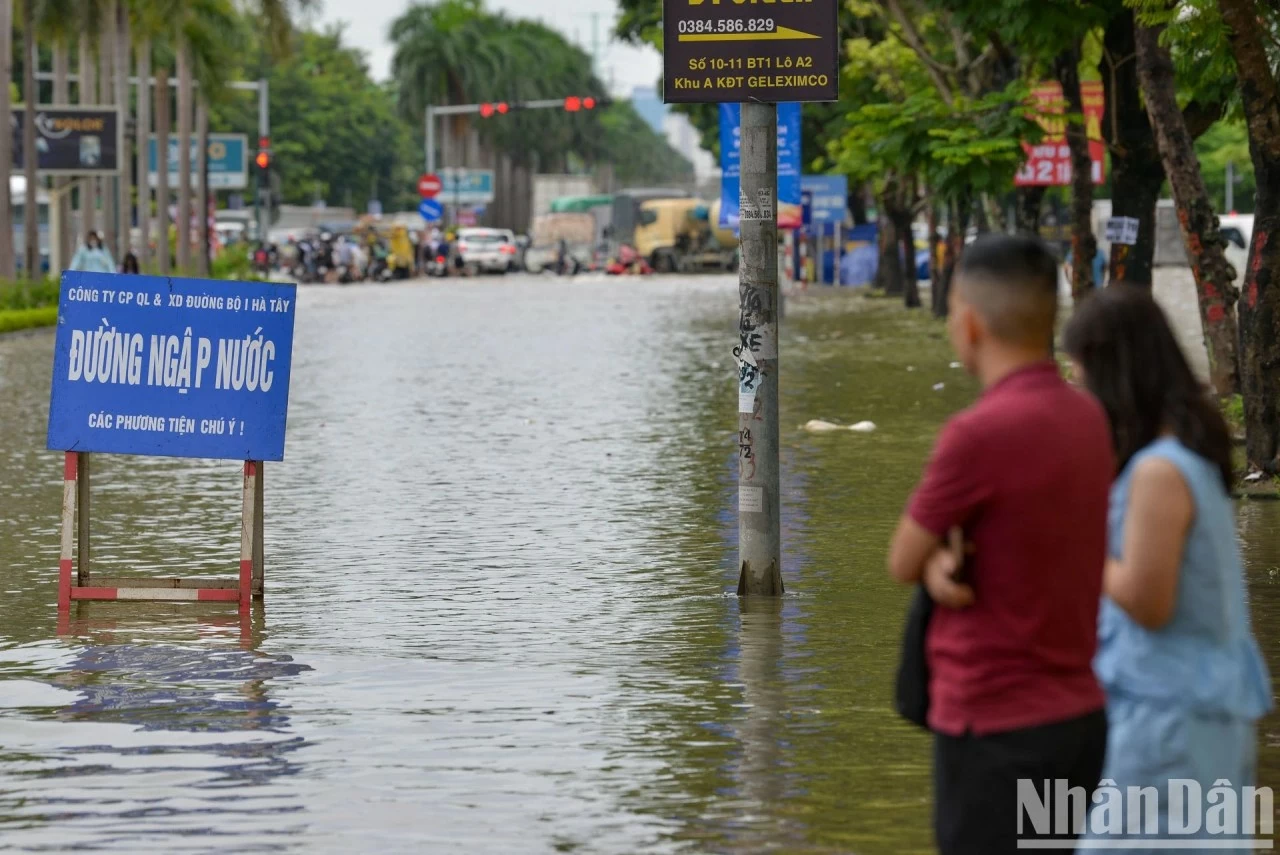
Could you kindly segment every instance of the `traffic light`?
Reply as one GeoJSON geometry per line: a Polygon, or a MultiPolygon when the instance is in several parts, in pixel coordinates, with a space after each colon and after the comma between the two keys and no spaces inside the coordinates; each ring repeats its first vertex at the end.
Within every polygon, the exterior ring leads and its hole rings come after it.
{"type": "Polygon", "coordinates": [[[259,138],[258,145],[258,152],[255,157],[255,163],[259,170],[258,175],[260,188],[269,188],[270,184],[270,170],[272,158],[270,148],[270,139],[265,136],[259,138]]]}
{"type": "Polygon", "coordinates": [[[491,118],[495,113],[504,115],[508,113],[510,108],[508,102],[498,102],[494,103],[481,103],[479,111],[482,118],[491,118]]]}
{"type": "Polygon", "coordinates": [[[592,110],[607,103],[607,99],[598,99],[592,96],[569,96],[564,99],[563,109],[567,112],[578,112],[582,110],[592,110]]]}

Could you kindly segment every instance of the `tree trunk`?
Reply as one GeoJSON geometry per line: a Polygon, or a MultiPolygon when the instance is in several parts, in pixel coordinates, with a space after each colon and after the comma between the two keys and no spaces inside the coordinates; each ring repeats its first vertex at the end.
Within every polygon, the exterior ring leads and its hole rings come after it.
{"type": "Polygon", "coordinates": [[[34,18],[34,0],[22,0],[24,16],[23,37],[23,84],[22,93],[25,107],[23,142],[25,186],[24,209],[24,276],[33,280],[40,276],[39,228],[39,206],[38,197],[40,189],[37,168],[36,129],[35,125],[38,97],[35,74],[38,57],[36,46],[34,18]]]}
{"type": "Polygon", "coordinates": [[[176,256],[178,270],[185,274],[191,270],[190,244],[192,209],[190,156],[191,146],[192,87],[189,46],[183,41],[177,49],[177,75],[178,81],[177,104],[178,198],[176,230],[176,256]]]}
{"type": "Polygon", "coordinates": [[[197,231],[200,237],[198,247],[197,269],[200,275],[208,277],[210,270],[210,253],[209,212],[210,194],[207,157],[209,142],[208,111],[202,98],[196,103],[197,164],[198,188],[196,211],[199,225],[197,231]]]}
{"type": "Polygon", "coordinates": [[[1237,296],[1232,271],[1224,253],[1225,245],[1200,169],[1193,142],[1177,100],[1174,68],[1169,52],[1158,43],[1162,28],[1140,27],[1137,32],[1138,68],[1150,119],[1155,131],[1165,170],[1171,185],[1183,238],[1196,283],[1199,307],[1211,364],[1211,381],[1217,393],[1223,396],[1234,394],[1238,389],[1237,335],[1234,308],[1237,296]]]}
{"type": "MultiPolygon", "coordinates": [[[[127,132],[122,135],[123,145],[119,154],[121,167],[120,176],[117,180],[117,203],[118,253],[116,258],[121,261],[132,248],[132,202],[134,194],[134,183],[131,177],[131,139],[127,132]]],[[[129,112],[130,29],[128,7],[125,2],[119,2],[116,7],[115,58],[114,66],[115,102],[121,106],[123,116],[127,119],[129,112]]]]}
{"type": "Polygon", "coordinates": [[[1246,449],[1250,464],[1275,474],[1280,446],[1280,256],[1280,83],[1272,73],[1256,5],[1250,0],[1218,0],[1237,66],[1257,185],[1253,239],[1244,284],[1244,297],[1239,306],[1242,348],[1241,371],[1246,427],[1246,449]]]}
{"type": "Polygon", "coordinates": [[[1156,216],[1155,208],[1165,176],[1151,126],[1141,96],[1135,60],[1136,48],[1134,11],[1125,9],[1111,19],[1105,32],[1103,57],[1098,66],[1103,78],[1106,104],[1103,123],[1103,135],[1112,145],[1112,216],[1139,219],[1137,243],[1133,245],[1112,244],[1109,282],[1135,284],[1150,288],[1152,284],[1156,216]]]}
{"type": "MultiPolygon", "coordinates": [[[[99,103],[109,105],[116,103],[116,96],[113,77],[115,44],[115,0],[102,0],[102,26],[99,36],[98,58],[99,62],[98,75],[99,103]]],[[[117,186],[117,179],[103,177],[100,181],[102,205],[103,245],[119,260],[117,186]]]]}
{"type": "Polygon", "coordinates": [[[946,244],[946,252],[940,284],[933,295],[932,308],[935,317],[942,318],[947,317],[949,310],[948,300],[956,266],[963,251],[972,209],[972,197],[966,192],[957,200],[951,202],[948,218],[948,234],[946,244]]]}
{"type": "MultiPolygon", "coordinates": [[[[0,182],[0,277],[11,279],[15,276],[14,222],[10,182],[7,177],[0,182]]],[[[13,3],[5,2],[0,5],[0,79],[6,82],[12,79],[13,3]]],[[[4,165],[6,173],[11,172],[14,155],[11,133],[0,133],[0,164],[4,165]]],[[[10,86],[0,86],[0,115],[9,116],[12,110],[10,86]]]]}
{"type": "Polygon", "coordinates": [[[921,306],[915,259],[915,244],[912,229],[912,213],[910,208],[901,208],[896,213],[895,228],[898,233],[902,254],[905,259],[903,273],[903,293],[905,308],[917,308],[921,306]]]}
{"type": "Polygon", "coordinates": [[[156,198],[157,220],[157,253],[160,275],[170,275],[172,267],[169,243],[169,209],[170,201],[168,159],[169,148],[170,106],[169,68],[160,67],[155,70],[155,123],[157,143],[157,187],[156,198]]]}
{"type": "Polygon", "coordinates": [[[981,208],[984,219],[987,225],[987,230],[1002,233],[1007,233],[1007,219],[998,199],[985,192],[982,196],[982,204],[981,208]]]}
{"type": "Polygon", "coordinates": [[[1016,230],[1020,233],[1038,234],[1040,223],[1042,205],[1047,188],[1042,186],[1018,187],[1016,194],[1016,230]]]}
{"type": "MultiPolygon", "coordinates": [[[[1087,131],[1083,122],[1072,121],[1067,124],[1066,136],[1072,159],[1071,205],[1071,245],[1072,249],[1071,286],[1073,301],[1077,306],[1094,288],[1092,269],[1097,246],[1092,224],[1093,183],[1087,131]]],[[[1080,60],[1080,48],[1078,43],[1055,58],[1055,74],[1063,89],[1067,114],[1083,115],[1083,103],[1078,68],[1080,60]]]]}
{"type": "Polygon", "coordinates": [[[935,295],[942,289],[942,267],[939,262],[938,255],[938,246],[942,243],[939,231],[938,214],[937,207],[932,197],[926,195],[927,225],[929,249],[929,262],[931,305],[933,305],[936,299],[935,295]]]}
{"type": "MultiPolygon", "coordinates": [[[[151,258],[150,246],[151,234],[151,203],[152,191],[149,178],[149,146],[151,131],[151,87],[149,80],[151,73],[151,43],[148,37],[139,37],[136,47],[136,67],[139,80],[137,95],[136,158],[137,217],[140,234],[138,253],[140,269],[148,268],[151,258]]],[[[162,159],[158,159],[158,163],[163,163],[162,159]]]]}
{"type": "Polygon", "coordinates": [[[854,226],[866,225],[869,221],[866,202],[866,187],[861,184],[856,184],[848,194],[848,205],[854,226]]]}
{"type": "Polygon", "coordinates": [[[898,189],[891,180],[879,200],[878,237],[879,259],[874,285],[887,295],[896,296],[903,294],[904,290],[903,274],[900,256],[900,243],[893,214],[896,204],[893,198],[898,189]]]}
{"type": "MultiPolygon", "coordinates": [[[[50,209],[49,216],[56,219],[59,240],[56,254],[64,266],[70,261],[73,244],[73,236],[71,228],[71,205],[70,194],[64,191],[71,179],[65,177],[56,177],[53,182],[59,198],[56,209],[50,209]]],[[[54,104],[70,104],[69,73],[70,67],[69,45],[61,36],[53,43],[52,60],[54,78],[52,95],[54,104]]],[[[51,275],[58,276],[62,272],[51,268],[51,275]]],[[[50,245],[51,264],[55,247],[50,245]]]]}
{"type": "MultiPolygon", "coordinates": [[[[78,103],[82,105],[97,104],[96,72],[91,41],[87,34],[82,33],[79,38],[78,51],[78,103]]],[[[80,218],[81,240],[90,231],[96,230],[96,216],[99,192],[99,179],[89,178],[82,183],[78,193],[81,214],[80,218]]]]}

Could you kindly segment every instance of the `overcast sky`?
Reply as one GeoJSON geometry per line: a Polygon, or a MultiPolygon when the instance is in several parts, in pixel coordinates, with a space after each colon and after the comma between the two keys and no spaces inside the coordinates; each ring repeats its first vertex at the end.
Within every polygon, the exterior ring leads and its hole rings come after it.
{"type": "MultiPolygon", "coordinates": [[[[597,15],[601,52],[598,73],[607,84],[611,81],[615,92],[629,93],[633,86],[655,85],[661,71],[661,58],[652,48],[637,49],[607,40],[616,14],[616,0],[486,0],[489,9],[506,11],[512,17],[539,19],[562,32],[590,53],[592,44],[593,15],[597,15]]],[[[387,34],[390,23],[410,5],[410,0],[323,0],[319,18],[323,22],[343,22],[346,26],[346,37],[349,44],[365,51],[375,78],[380,80],[388,78],[392,53],[387,34]]]]}

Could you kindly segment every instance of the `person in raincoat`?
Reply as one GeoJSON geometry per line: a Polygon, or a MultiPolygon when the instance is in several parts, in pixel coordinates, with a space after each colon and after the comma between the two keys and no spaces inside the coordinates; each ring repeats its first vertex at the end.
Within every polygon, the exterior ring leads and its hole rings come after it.
{"type": "Polygon", "coordinates": [[[99,235],[96,231],[89,231],[84,244],[77,250],[71,261],[69,269],[77,271],[108,273],[113,273],[117,271],[115,263],[110,253],[103,244],[99,235]]]}

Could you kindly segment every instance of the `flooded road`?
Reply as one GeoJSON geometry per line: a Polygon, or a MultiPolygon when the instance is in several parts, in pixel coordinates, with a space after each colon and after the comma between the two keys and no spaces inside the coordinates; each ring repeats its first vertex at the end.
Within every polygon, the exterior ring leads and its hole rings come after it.
{"type": "MultiPolygon", "coordinates": [[[[0,339],[0,850],[194,853],[845,852],[885,855],[931,852],[928,740],[890,713],[890,688],[906,594],[887,581],[882,555],[898,512],[941,419],[973,398],[974,384],[951,367],[941,325],[837,293],[789,301],[783,340],[784,600],[741,607],[736,596],[735,282],[730,279],[600,281],[512,278],[424,284],[300,289],[286,462],[266,465],[266,598],[243,632],[231,607],[81,603],[68,636],[55,634],[61,456],[44,451],[53,334],[0,339]],[[796,426],[812,418],[877,422],[875,434],[807,435],[796,426]]],[[[229,462],[103,457],[94,459],[94,569],[113,574],[234,575],[239,545],[239,466],[229,462]]],[[[1280,506],[1256,502],[1241,509],[1258,632],[1273,671],[1280,674],[1280,506]]],[[[1280,783],[1280,737],[1266,721],[1260,782],[1280,783]]]]}

